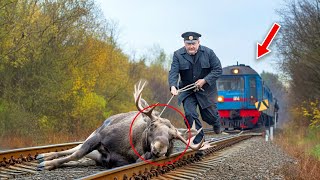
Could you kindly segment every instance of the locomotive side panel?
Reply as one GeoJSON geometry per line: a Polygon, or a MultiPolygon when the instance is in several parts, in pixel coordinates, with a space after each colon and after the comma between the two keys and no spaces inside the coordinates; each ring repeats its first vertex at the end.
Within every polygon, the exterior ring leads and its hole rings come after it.
{"type": "Polygon", "coordinates": [[[263,125],[273,125],[274,109],[274,102],[273,98],[272,93],[268,87],[264,84],[261,78],[257,72],[253,70],[250,66],[240,65],[236,66],[230,66],[223,68],[223,72],[222,76],[218,79],[217,83],[218,95],[218,109],[221,117],[221,121],[222,125],[225,129],[241,129],[254,128],[263,125]],[[260,111],[257,109],[256,104],[258,102],[265,102],[268,101],[267,108],[266,110],[260,111]]]}

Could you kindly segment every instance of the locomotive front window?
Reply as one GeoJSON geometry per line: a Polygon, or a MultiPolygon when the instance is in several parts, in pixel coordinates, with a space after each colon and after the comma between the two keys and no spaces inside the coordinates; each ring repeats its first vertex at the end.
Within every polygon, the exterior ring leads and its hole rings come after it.
{"type": "Polygon", "coordinates": [[[219,78],[217,81],[217,89],[221,91],[231,90],[232,91],[236,91],[243,90],[244,88],[244,81],[242,77],[236,77],[228,78],[222,77],[224,78],[219,78]]]}

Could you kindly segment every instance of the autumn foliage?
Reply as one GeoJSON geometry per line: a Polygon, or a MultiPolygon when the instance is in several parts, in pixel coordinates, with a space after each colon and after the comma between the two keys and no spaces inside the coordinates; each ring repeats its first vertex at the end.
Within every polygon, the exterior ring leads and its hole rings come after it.
{"type": "Polygon", "coordinates": [[[167,81],[167,71],[163,64],[167,57],[161,50],[154,54],[148,59],[131,59],[123,53],[116,40],[116,23],[106,20],[93,0],[84,1],[80,0],[49,0],[45,1],[31,0],[0,0],[0,7],[0,148],[8,148],[23,147],[44,144],[58,143],[83,140],[108,117],[114,114],[136,110],[133,98],[133,86],[140,78],[150,81],[144,95],[150,103],[166,103],[170,97],[167,81]]]}

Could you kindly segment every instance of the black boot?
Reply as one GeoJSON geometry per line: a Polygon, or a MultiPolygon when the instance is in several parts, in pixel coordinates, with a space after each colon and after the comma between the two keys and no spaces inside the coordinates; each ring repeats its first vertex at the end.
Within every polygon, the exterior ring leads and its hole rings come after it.
{"type": "Polygon", "coordinates": [[[214,126],[213,129],[216,134],[221,134],[222,132],[221,128],[219,127],[214,126]]]}

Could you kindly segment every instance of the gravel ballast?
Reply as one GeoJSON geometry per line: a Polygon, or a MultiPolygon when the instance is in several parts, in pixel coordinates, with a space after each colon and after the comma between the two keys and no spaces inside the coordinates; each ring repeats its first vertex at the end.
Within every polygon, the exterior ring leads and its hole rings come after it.
{"type": "Polygon", "coordinates": [[[225,151],[224,159],[220,162],[213,165],[212,170],[207,171],[202,177],[199,177],[199,179],[213,180],[222,179],[220,180],[239,179],[286,179],[281,172],[281,168],[287,164],[296,163],[294,159],[290,157],[285,153],[277,146],[272,142],[268,141],[267,143],[262,137],[256,137],[244,141],[229,148],[225,151]]]}

